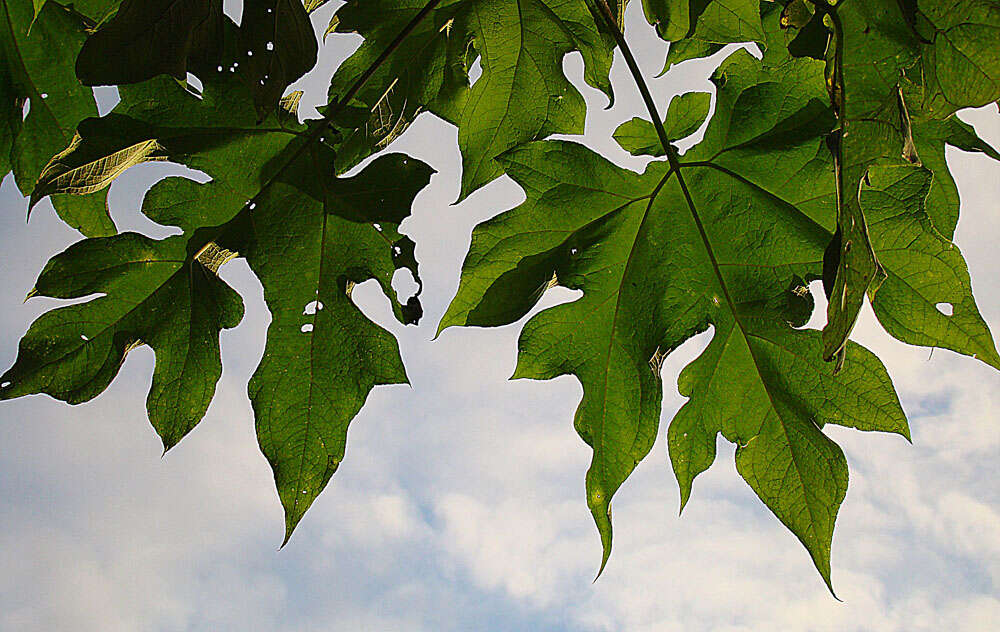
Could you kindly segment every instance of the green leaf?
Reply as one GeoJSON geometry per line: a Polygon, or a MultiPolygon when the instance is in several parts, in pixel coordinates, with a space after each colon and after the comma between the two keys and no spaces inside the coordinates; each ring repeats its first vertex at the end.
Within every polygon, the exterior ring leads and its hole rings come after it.
{"type": "Polygon", "coordinates": [[[880,160],[901,158],[919,165],[921,148],[928,151],[928,165],[940,174],[930,214],[946,237],[952,235],[957,217],[957,193],[943,161],[944,144],[952,135],[963,136],[954,122],[946,126],[936,125],[962,107],[983,105],[1000,98],[1000,64],[993,52],[1000,43],[1000,11],[994,3],[971,0],[946,6],[932,3],[914,5],[891,0],[875,0],[864,3],[842,3],[831,9],[830,18],[835,28],[836,50],[833,60],[833,86],[842,128],[837,145],[840,191],[838,242],[831,249],[830,269],[836,268],[824,338],[824,353],[829,359],[837,355],[853,326],[866,294],[875,294],[886,273],[872,250],[859,192],[871,166],[880,160]]]}
{"type": "Polygon", "coordinates": [[[183,81],[193,60],[197,59],[207,64],[221,56],[224,17],[221,0],[123,0],[115,16],[86,41],[76,62],[76,74],[85,85],[111,85],[137,83],[165,73],[183,81]],[[116,63],[108,63],[108,59],[114,59],[116,63]]]}
{"type": "Polygon", "coordinates": [[[802,278],[817,274],[827,232],[798,213],[792,204],[718,167],[693,165],[682,170],[694,207],[688,204],[674,174],[657,162],[641,177],[623,171],[575,144],[545,143],[527,146],[505,155],[506,171],[528,192],[528,202],[476,229],[459,291],[441,325],[498,325],[516,321],[532,306],[554,276],[560,285],[584,291],[583,299],[542,312],[527,323],[520,340],[517,377],[548,379],[564,374],[577,375],[585,389],[574,425],[595,452],[587,478],[588,502],[602,535],[607,559],[611,538],[610,498],[653,444],[660,410],[658,359],[710,324],[716,328],[712,344],[693,372],[721,372],[714,387],[683,387],[683,392],[719,414],[699,419],[705,428],[748,447],[738,460],[741,471],[768,506],[801,538],[826,578],[832,523],[847,481],[841,454],[818,430],[817,421],[906,434],[905,422],[883,368],[873,359],[838,377],[809,350],[819,351],[818,334],[793,330],[788,323],[802,324],[809,310],[769,308],[802,278]],[[793,453],[811,465],[794,473],[796,481],[776,492],[769,480],[782,480],[793,453]],[[800,506],[813,508],[804,518],[797,513],[800,506]]]}
{"type": "Polygon", "coordinates": [[[5,399],[41,392],[73,404],[90,400],[105,389],[117,373],[128,351],[144,343],[156,352],[156,365],[147,404],[149,418],[168,450],[199,422],[209,405],[222,370],[218,340],[220,329],[234,327],[242,320],[243,306],[239,296],[214,274],[225,257],[220,253],[195,259],[189,256],[186,239],[176,236],[158,242],[133,232],[110,237],[87,239],[53,258],[40,275],[32,294],[70,300],[97,293],[103,295],[88,302],[52,310],[35,321],[21,342],[16,364],[0,378],[0,398],[5,399]]]}
{"type": "Polygon", "coordinates": [[[886,330],[895,337],[910,344],[946,348],[975,357],[996,368],[1000,368],[1000,360],[992,336],[975,303],[967,267],[959,250],[934,229],[924,209],[933,175],[930,171],[910,165],[874,165],[869,173],[869,183],[861,192],[862,205],[868,218],[874,247],[887,273],[887,279],[871,298],[875,313],[886,330]]]}
{"type": "MultiPolygon", "coordinates": [[[[259,208],[248,216],[246,255],[251,267],[263,284],[266,301],[272,316],[265,355],[249,386],[261,448],[274,470],[279,496],[285,509],[286,539],[343,460],[349,422],[356,416],[373,386],[408,383],[394,336],[369,320],[349,298],[353,285],[375,278],[391,301],[398,320],[415,323],[420,314],[415,298],[403,305],[390,285],[395,270],[407,268],[417,277],[412,242],[398,232],[399,222],[408,215],[413,198],[427,183],[431,172],[427,165],[400,155],[381,157],[355,178],[327,181],[321,196],[304,197],[297,188],[279,182],[257,201],[259,208]]],[[[319,158],[311,167],[315,171],[295,174],[295,178],[314,178],[318,183],[333,165],[319,158]]]]}
{"type": "MultiPolygon", "coordinates": [[[[960,202],[958,189],[946,162],[946,146],[950,145],[968,152],[982,153],[1000,162],[1000,154],[990,145],[978,137],[974,129],[953,115],[942,120],[927,116],[924,110],[911,111],[913,142],[921,165],[932,171],[934,175],[931,185],[926,209],[935,228],[943,236],[950,239],[954,234],[959,215],[960,202]]],[[[912,103],[916,99],[907,99],[912,103]]]]}
{"type": "Polygon", "coordinates": [[[584,291],[581,299],[543,311],[524,325],[515,377],[546,379],[572,373],[584,386],[574,426],[595,452],[587,478],[588,502],[602,537],[606,562],[611,543],[610,502],[614,493],[652,446],[660,413],[659,362],[692,335],[714,327],[712,343],[680,377],[681,393],[691,398],[672,423],[667,437],[683,503],[688,501],[693,478],[713,462],[718,432],[738,445],[737,468],[761,499],[803,542],[828,585],[830,550],[835,516],[846,491],[847,473],[843,452],[820,431],[824,423],[909,435],[906,421],[885,369],[874,356],[852,343],[845,348],[850,363],[839,373],[821,360],[821,333],[801,329],[813,308],[805,282],[820,276],[824,252],[835,226],[836,195],[831,158],[822,138],[836,125],[826,101],[823,62],[791,58],[781,46],[771,46],[760,62],[743,50],[735,53],[712,75],[718,89],[716,111],[700,144],[685,154],[679,173],[656,161],[640,176],[616,167],[577,144],[549,142],[530,144],[504,154],[505,170],[527,193],[528,202],[477,227],[457,294],[440,325],[497,326],[522,318],[552,283],[584,291]]]}
{"type": "Polygon", "coordinates": [[[643,0],[646,17],[650,24],[654,25],[661,38],[671,42],[663,72],[679,62],[708,56],[715,53],[728,43],[751,42],[764,43],[765,35],[761,22],[761,3],[757,0],[643,0]]]}
{"type": "MultiPolygon", "coordinates": [[[[169,159],[209,173],[213,180],[203,184],[181,177],[164,178],[148,191],[141,210],[155,222],[182,227],[185,233],[172,259],[180,267],[194,266],[201,256],[223,253],[245,257],[263,284],[272,319],[264,357],[250,384],[260,444],[274,471],[279,494],[286,511],[286,539],[343,459],[347,427],[375,385],[404,383],[406,378],[394,336],[368,320],[349,298],[353,285],[375,278],[391,301],[396,318],[404,324],[416,323],[422,313],[417,295],[403,301],[390,286],[394,272],[407,269],[420,282],[413,242],[398,231],[417,192],[427,184],[432,170],[421,162],[398,154],[379,158],[354,178],[335,178],[334,152],[321,124],[299,125],[293,114],[296,98],[285,100],[283,109],[257,124],[253,96],[232,72],[209,76],[200,99],[165,77],[122,89],[122,101],[109,116],[84,121],[72,146],[50,163],[38,194],[102,188],[129,166],[150,159],[169,159]]],[[[105,388],[106,382],[93,382],[92,397],[105,388]]],[[[189,429],[199,411],[189,406],[189,429]]],[[[178,440],[179,431],[163,436],[178,440]]]]}
{"type": "MultiPolygon", "coordinates": [[[[258,192],[271,170],[268,165],[294,150],[292,144],[306,137],[305,129],[288,112],[278,112],[258,123],[252,95],[237,77],[223,71],[207,77],[203,95],[196,97],[171,80],[161,77],[145,83],[121,88],[122,101],[108,116],[84,120],[71,145],[47,165],[33,195],[33,202],[53,193],[82,192],[105,188],[126,169],[144,161],[170,159],[209,173],[242,197],[241,206],[258,192]]],[[[217,218],[219,224],[227,221],[239,211],[239,207],[217,218]]]]}
{"type": "Polygon", "coordinates": [[[656,27],[658,34],[667,41],[676,41],[685,38],[691,30],[690,0],[643,0],[642,4],[647,21],[656,27]]]}
{"type": "Polygon", "coordinates": [[[302,0],[258,0],[245,3],[238,39],[236,59],[241,59],[241,75],[253,88],[255,100],[259,112],[264,115],[284,94],[288,86],[311,70],[316,63],[318,51],[318,43],[302,0]]]}
{"type": "MultiPolygon", "coordinates": [[[[398,134],[420,110],[427,109],[458,125],[463,162],[462,199],[501,175],[502,167],[494,158],[519,144],[557,133],[583,133],[586,107],[582,97],[563,74],[562,61],[566,54],[580,50],[585,60],[585,81],[611,95],[608,77],[611,63],[611,41],[601,33],[584,0],[513,0],[505,3],[488,0],[453,0],[442,4],[379,70],[375,80],[357,96],[358,105],[371,113],[375,132],[367,134],[366,145],[374,147],[398,134]],[[468,89],[468,68],[478,54],[483,75],[468,89]]],[[[426,4],[424,0],[375,0],[350,2],[338,11],[338,32],[359,32],[366,42],[336,73],[331,84],[331,95],[343,94],[353,78],[387,47],[390,40],[426,4]]]]}
{"type": "MultiPolygon", "coordinates": [[[[43,168],[51,157],[69,144],[78,123],[83,119],[98,114],[92,91],[79,85],[71,67],[85,37],[85,24],[53,2],[43,6],[36,17],[31,0],[1,0],[0,5],[0,95],[2,99],[0,134],[0,173],[5,174],[12,169],[19,189],[27,195],[31,192],[43,168]],[[22,122],[22,108],[31,108],[22,122]]],[[[87,236],[107,236],[117,232],[107,210],[105,194],[82,197],[56,196],[52,201],[60,218],[87,236]]]]}
{"type": "MultiPolygon", "coordinates": [[[[711,94],[703,92],[689,92],[674,97],[670,102],[665,120],[663,122],[667,137],[672,141],[680,140],[693,134],[703,123],[708,116],[711,102],[711,94]]],[[[665,153],[655,129],[651,122],[638,118],[622,124],[614,133],[614,137],[625,150],[635,155],[663,156],[665,153]]]]}
{"type": "Polygon", "coordinates": [[[996,54],[1000,46],[1000,6],[990,0],[960,0],[948,3],[920,2],[916,26],[924,41],[922,48],[922,78],[926,87],[924,109],[932,112],[940,119],[962,108],[982,106],[1000,100],[1000,57],[996,54]]]}
{"type": "Polygon", "coordinates": [[[133,84],[166,74],[183,81],[189,71],[194,71],[204,81],[206,73],[229,72],[239,75],[253,93],[261,119],[276,105],[287,87],[315,66],[318,44],[302,0],[261,0],[247,2],[238,29],[223,13],[222,0],[125,0],[115,16],[86,41],[76,64],[77,75],[85,85],[133,84]],[[114,65],[106,62],[111,58],[118,60],[114,65]]]}

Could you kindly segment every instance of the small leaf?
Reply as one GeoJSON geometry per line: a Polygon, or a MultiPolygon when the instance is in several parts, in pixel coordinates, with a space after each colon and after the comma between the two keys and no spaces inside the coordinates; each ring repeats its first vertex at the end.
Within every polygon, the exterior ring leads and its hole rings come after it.
{"type": "MultiPolygon", "coordinates": [[[[694,133],[703,123],[708,116],[711,102],[711,94],[704,92],[689,92],[674,97],[671,101],[663,124],[668,137],[672,142],[683,139],[694,133]]],[[[648,121],[638,118],[621,124],[613,136],[624,149],[634,155],[642,155],[661,156],[665,154],[654,126],[648,121]]]]}

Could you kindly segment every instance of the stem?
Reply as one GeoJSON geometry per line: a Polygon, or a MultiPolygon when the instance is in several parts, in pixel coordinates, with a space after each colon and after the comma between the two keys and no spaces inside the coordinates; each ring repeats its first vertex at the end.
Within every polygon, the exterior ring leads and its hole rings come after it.
{"type": "Polygon", "coordinates": [[[341,112],[346,104],[354,98],[389,57],[393,54],[424,19],[440,4],[441,0],[429,0],[425,6],[412,18],[396,37],[351,86],[343,96],[339,97],[314,130],[279,169],[263,183],[260,189],[237,216],[222,226],[212,239],[198,250],[193,259],[197,259],[208,249],[243,212],[248,212],[250,208],[269,187],[315,142],[327,131],[329,126],[341,112]]]}
{"type": "Polygon", "coordinates": [[[632,76],[637,86],[648,111],[672,171],[676,174],[677,180],[719,281],[721,289],[727,301],[733,308],[735,316],[735,304],[730,295],[713,250],[710,241],[691,194],[684,179],[677,150],[670,141],[657,110],[653,97],[631,50],[606,0],[595,0],[616,44],[621,51],[632,76]]]}

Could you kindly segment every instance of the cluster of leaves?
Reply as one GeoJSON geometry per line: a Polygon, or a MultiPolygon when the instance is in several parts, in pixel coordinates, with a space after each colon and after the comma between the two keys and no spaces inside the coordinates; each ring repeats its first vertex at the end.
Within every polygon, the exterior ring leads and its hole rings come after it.
{"type": "Polygon", "coordinates": [[[1000,99],[1000,7],[989,0],[642,0],[645,16],[669,45],[665,67],[716,53],[729,43],[754,42],[764,55],[733,51],[712,75],[716,96],[696,92],[675,97],[661,121],[620,30],[627,1],[583,0],[351,0],[337,11],[325,34],[360,33],[365,41],[334,73],[322,119],[300,122],[289,85],[315,66],[318,46],[309,15],[326,0],[246,0],[239,25],[223,13],[221,0],[2,0],[0,172],[11,171],[32,205],[48,196],[62,219],[88,236],[48,262],[31,294],[67,299],[100,296],[45,313],[26,332],[15,365],[0,380],[0,399],[42,392],[71,403],[89,400],[107,388],[131,348],[146,343],[157,354],[147,413],[167,450],[204,416],[221,373],[218,333],[242,321],[242,299],[216,275],[226,261],[242,256],[260,279],[272,317],[264,357],[249,385],[261,449],[271,464],[286,517],[286,539],[341,463],[348,426],[374,386],[407,381],[396,340],[362,314],[350,299],[354,284],[375,278],[404,324],[422,316],[418,297],[398,297],[390,284],[397,270],[418,274],[414,243],[398,229],[433,170],[418,160],[398,154],[381,155],[353,178],[340,175],[382,150],[424,110],[458,126],[463,198],[506,173],[525,189],[528,201],[476,227],[459,289],[440,326],[498,326],[518,321],[554,284],[583,291],[581,299],[537,313],[522,329],[515,377],[541,380],[573,374],[585,388],[574,426],[593,451],[586,496],[603,541],[605,564],[611,549],[610,499],[653,445],[661,412],[661,361],[690,337],[713,328],[711,344],[678,378],[688,399],[668,427],[670,457],[686,504],[695,477],[712,464],[718,435],[736,444],[736,468],[757,495],[804,544],[828,585],[833,524],[847,488],[847,460],[822,429],[827,423],[909,436],[908,424],[882,362],[848,338],[866,296],[887,332],[906,343],[951,349],[1000,368],[992,336],[974,304],[966,263],[951,241],[958,217],[958,194],[945,162],[946,144],[1000,158],[954,112],[1000,99]],[[579,144],[545,137],[583,132],[587,106],[561,69],[564,55],[581,53],[587,82],[612,97],[609,75],[615,47],[624,52],[651,115],[624,123],[614,136],[629,153],[654,157],[642,175],[620,168],[579,144]],[[148,218],[183,232],[162,240],[116,231],[105,206],[106,188],[130,166],[164,159],[206,172],[210,182],[168,177],[147,191],[141,210],[148,218]],[[824,331],[803,328],[815,308],[807,284],[820,278],[830,299],[824,331]],[[93,85],[118,85],[121,102],[106,116],[96,117],[93,85]],[[704,138],[682,156],[673,143],[700,130],[704,138]],[[473,85],[468,74],[478,60],[483,74],[473,85]]]}

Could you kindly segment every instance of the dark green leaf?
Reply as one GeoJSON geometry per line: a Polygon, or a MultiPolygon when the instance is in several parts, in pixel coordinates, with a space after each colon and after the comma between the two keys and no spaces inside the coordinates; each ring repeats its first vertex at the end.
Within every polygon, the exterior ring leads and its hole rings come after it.
{"type": "MultiPolygon", "coordinates": [[[[369,320],[349,298],[353,285],[375,278],[391,301],[398,320],[409,323],[419,317],[416,303],[402,304],[390,285],[395,270],[411,266],[412,242],[398,232],[398,223],[408,215],[413,198],[427,183],[431,170],[424,164],[397,154],[380,158],[355,178],[328,181],[319,197],[303,196],[299,189],[280,181],[257,200],[258,208],[248,215],[248,225],[236,239],[246,238],[245,252],[251,268],[261,280],[272,317],[264,357],[249,385],[261,448],[273,468],[279,495],[285,509],[286,539],[343,460],[348,426],[375,385],[408,383],[394,336],[369,320]]],[[[324,182],[323,173],[333,173],[330,158],[316,157],[306,173],[296,173],[294,177],[324,182]]],[[[410,271],[416,276],[415,261],[410,271]]]]}
{"type": "Polygon", "coordinates": [[[109,85],[137,83],[165,73],[183,81],[195,59],[206,65],[221,57],[224,34],[224,18],[221,0],[124,0],[115,16],[86,41],[76,62],[76,74],[85,85],[109,85]]]}
{"type": "Polygon", "coordinates": [[[202,76],[214,72],[229,72],[238,75],[252,90],[261,118],[274,108],[288,86],[315,66],[318,45],[302,0],[255,0],[247,2],[238,29],[223,13],[222,0],[125,0],[117,14],[85,42],[77,62],[77,75],[86,85],[129,84],[141,82],[161,74],[166,74],[183,81],[189,71],[202,76]],[[106,63],[113,58],[116,64],[106,63]]]}

